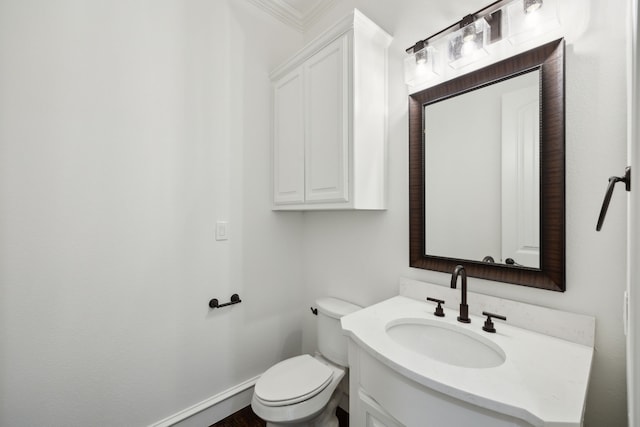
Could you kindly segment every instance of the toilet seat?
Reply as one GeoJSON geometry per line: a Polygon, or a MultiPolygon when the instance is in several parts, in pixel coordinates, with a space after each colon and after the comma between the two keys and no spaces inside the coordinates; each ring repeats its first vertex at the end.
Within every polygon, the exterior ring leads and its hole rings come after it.
{"type": "Polygon", "coordinates": [[[278,363],[266,371],[255,384],[255,396],[263,405],[273,407],[291,405],[310,399],[320,393],[331,383],[334,371],[327,365],[309,355],[301,355],[278,363]]]}

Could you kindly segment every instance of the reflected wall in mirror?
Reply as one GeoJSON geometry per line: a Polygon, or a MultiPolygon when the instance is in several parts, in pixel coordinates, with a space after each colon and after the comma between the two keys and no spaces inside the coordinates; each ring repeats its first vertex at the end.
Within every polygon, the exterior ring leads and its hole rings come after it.
{"type": "Polygon", "coordinates": [[[450,273],[458,263],[464,265],[469,276],[560,291],[565,289],[564,268],[564,41],[559,40],[410,96],[410,266],[450,273]]]}
{"type": "Polygon", "coordinates": [[[477,89],[425,105],[423,113],[425,148],[425,255],[481,261],[485,259],[500,263],[510,260],[522,266],[539,268],[539,145],[540,71],[536,69],[477,89]]]}

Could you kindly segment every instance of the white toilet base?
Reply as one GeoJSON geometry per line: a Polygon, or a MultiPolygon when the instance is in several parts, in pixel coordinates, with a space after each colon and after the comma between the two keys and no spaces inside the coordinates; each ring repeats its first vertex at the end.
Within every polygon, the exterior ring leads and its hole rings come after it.
{"type": "Polygon", "coordinates": [[[273,423],[267,422],[266,427],[339,427],[339,422],[336,414],[336,410],[340,401],[342,393],[341,388],[338,386],[330,400],[322,412],[318,416],[304,422],[294,423],[296,422],[288,423],[273,423]]]}

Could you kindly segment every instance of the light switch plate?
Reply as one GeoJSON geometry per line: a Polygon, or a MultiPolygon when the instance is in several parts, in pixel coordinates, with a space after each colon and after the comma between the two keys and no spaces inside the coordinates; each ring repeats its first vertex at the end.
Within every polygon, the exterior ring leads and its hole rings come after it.
{"type": "Polygon", "coordinates": [[[229,238],[229,225],[227,221],[217,221],[216,224],[216,239],[217,241],[221,241],[228,240],[229,238]]]}

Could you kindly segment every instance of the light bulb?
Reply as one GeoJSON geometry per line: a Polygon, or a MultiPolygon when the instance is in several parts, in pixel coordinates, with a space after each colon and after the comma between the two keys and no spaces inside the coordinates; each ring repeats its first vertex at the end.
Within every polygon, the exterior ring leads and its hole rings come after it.
{"type": "Polygon", "coordinates": [[[543,3],[543,0],[523,0],[524,13],[528,14],[533,13],[541,7],[543,3]]]}
{"type": "Polygon", "coordinates": [[[415,60],[417,65],[421,65],[426,63],[427,61],[427,52],[426,48],[415,53],[415,60]]]}
{"type": "Polygon", "coordinates": [[[463,41],[466,42],[473,42],[476,38],[476,33],[475,22],[464,27],[463,32],[463,41]]]}
{"type": "Polygon", "coordinates": [[[461,55],[464,56],[469,56],[476,52],[478,48],[474,40],[470,40],[468,41],[464,41],[461,50],[461,55]]]}

